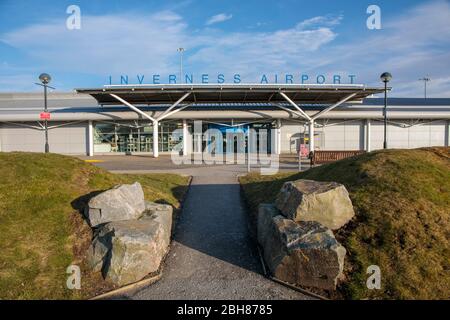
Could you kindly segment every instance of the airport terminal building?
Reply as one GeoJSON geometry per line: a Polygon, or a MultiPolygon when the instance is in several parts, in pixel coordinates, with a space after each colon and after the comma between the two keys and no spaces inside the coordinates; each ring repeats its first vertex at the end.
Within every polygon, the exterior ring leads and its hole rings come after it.
{"type": "MultiPolygon", "coordinates": [[[[206,133],[208,129],[217,129],[224,134],[224,144],[232,144],[227,133],[245,134],[249,129],[260,130],[267,129],[271,153],[297,153],[301,146],[311,150],[369,150],[382,149],[384,136],[384,99],[372,97],[376,94],[383,94],[385,88],[350,85],[244,84],[170,84],[166,85],[110,85],[99,88],[77,89],[72,93],[49,92],[48,101],[49,114],[48,125],[50,152],[77,155],[136,154],[148,154],[156,156],[176,150],[185,153],[204,151],[209,142],[208,136],[193,129],[201,121],[201,131],[206,133]]],[[[389,98],[387,112],[387,148],[411,148],[435,146],[449,146],[450,114],[450,99],[389,98]]],[[[44,152],[44,124],[41,114],[43,110],[44,98],[42,93],[0,93],[0,152],[19,151],[44,152]]]]}

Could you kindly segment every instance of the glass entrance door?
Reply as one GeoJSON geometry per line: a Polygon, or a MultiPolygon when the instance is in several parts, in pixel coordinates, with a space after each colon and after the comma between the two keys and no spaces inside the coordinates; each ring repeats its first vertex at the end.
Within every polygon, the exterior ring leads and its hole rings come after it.
{"type": "MultiPolygon", "coordinates": [[[[273,127],[272,123],[256,123],[254,124],[237,126],[214,124],[208,124],[207,129],[217,129],[222,133],[223,145],[222,152],[244,153],[248,152],[248,128],[253,129],[256,133],[256,144],[257,142],[256,150],[260,151],[260,147],[265,148],[262,150],[267,150],[267,154],[271,153],[271,130],[273,127]]],[[[212,144],[212,137],[206,137],[207,143],[212,144]]],[[[194,135],[194,151],[197,147],[195,141],[199,140],[194,135]]],[[[254,145],[251,149],[255,150],[254,145]]]]}

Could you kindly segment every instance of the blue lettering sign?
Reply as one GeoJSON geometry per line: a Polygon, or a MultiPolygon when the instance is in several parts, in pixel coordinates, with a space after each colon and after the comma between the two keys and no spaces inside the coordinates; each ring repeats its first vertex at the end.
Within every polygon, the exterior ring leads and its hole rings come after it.
{"type": "Polygon", "coordinates": [[[324,75],[318,75],[316,80],[317,84],[321,84],[325,83],[326,80],[324,75]]]}
{"type": "MultiPolygon", "coordinates": [[[[242,82],[241,75],[237,73],[233,75],[232,79],[228,78],[224,73],[219,73],[210,81],[210,74],[206,73],[200,75],[196,75],[194,80],[194,74],[183,74],[180,78],[175,74],[170,74],[161,76],[160,74],[155,74],[148,76],[151,80],[145,78],[145,74],[138,74],[132,77],[136,83],[141,85],[147,83],[160,84],[164,83],[173,84],[182,83],[191,84],[199,82],[205,84],[215,82],[219,84],[230,83],[238,84],[242,82]]],[[[291,73],[281,74],[273,73],[273,79],[272,75],[262,74],[259,83],[263,84],[276,83],[281,83],[292,84],[299,83],[303,84],[312,83],[323,84],[327,83],[338,84],[347,83],[352,84],[356,84],[356,75],[350,74],[328,74],[330,75],[320,74],[313,75],[305,74],[289,74],[291,73]]],[[[129,85],[129,75],[120,75],[116,82],[114,81],[113,76],[109,75],[107,81],[111,85],[118,82],[122,85],[129,85]]]]}
{"type": "Polygon", "coordinates": [[[354,79],[357,77],[354,75],[349,75],[351,85],[352,84],[356,83],[354,81],[354,79]]]}
{"type": "Polygon", "coordinates": [[[128,86],[128,75],[125,76],[121,75],[120,77],[121,81],[120,79],[121,84],[127,84],[128,86]]]}
{"type": "Polygon", "coordinates": [[[341,84],[341,76],[339,75],[334,75],[333,78],[333,83],[336,84],[341,84]]]}
{"type": "Polygon", "coordinates": [[[302,83],[303,85],[309,78],[309,76],[305,74],[304,73],[301,77],[302,83]]]}
{"type": "Polygon", "coordinates": [[[293,75],[289,74],[286,74],[285,79],[285,83],[288,84],[288,83],[293,84],[293,75]]]}
{"type": "Polygon", "coordinates": [[[260,82],[262,84],[263,83],[267,84],[268,82],[267,77],[264,73],[263,75],[260,82]]]}
{"type": "Polygon", "coordinates": [[[178,83],[177,82],[176,79],[176,75],[172,75],[174,74],[170,75],[169,76],[169,84],[175,83],[174,84],[178,83]]]}

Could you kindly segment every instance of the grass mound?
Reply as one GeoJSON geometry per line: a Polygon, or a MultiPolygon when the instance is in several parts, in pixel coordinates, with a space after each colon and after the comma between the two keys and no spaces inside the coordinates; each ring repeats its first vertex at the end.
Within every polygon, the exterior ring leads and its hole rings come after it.
{"type": "Polygon", "coordinates": [[[179,201],[187,189],[188,178],[169,174],[119,175],[110,173],[76,158],[53,154],[21,153],[0,153],[0,299],[62,299],[85,298],[110,288],[111,284],[106,283],[99,274],[92,274],[83,264],[83,256],[92,236],[90,229],[77,210],[85,194],[95,191],[107,189],[117,184],[138,181],[142,184],[146,200],[169,203],[177,208],[179,201]],[[72,264],[80,265],[82,271],[81,290],[67,290],[66,285],[66,268],[72,264]]]}
{"type": "Polygon", "coordinates": [[[450,148],[424,148],[412,150],[395,150],[377,151],[343,160],[311,169],[302,173],[292,174],[279,174],[275,176],[261,176],[253,173],[240,179],[248,203],[252,212],[256,212],[258,204],[262,202],[272,202],[284,182],[297,179],[308,179],[322,181],[334,181],[344,184],[349,191],[357,216],[348,224],[336,232],[336,236],[348,250],[345,271],[347,281],[339,290],[346,298],[361,299],[365,298],[402,299],[448,299],[450,295],[450,148]],[[381,269],[382,290],[367,290],[366,285],[367,276],[366,270],[369,265],[378,265],[381,269]]]}

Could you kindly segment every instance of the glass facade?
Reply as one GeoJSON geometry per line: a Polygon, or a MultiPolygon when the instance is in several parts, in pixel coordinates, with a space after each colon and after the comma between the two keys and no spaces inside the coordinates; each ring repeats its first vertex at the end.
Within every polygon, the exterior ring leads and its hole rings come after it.
{"type": "MultiPolygon", "coordinates": [[[[122,153],[153,152],[153,124],[142,121],[134,121],[132,122],[94,122],[94,153],[122,153]]],[[[164,122],[159,124],[159,151],[164,152],[181,149],[183,138],[182,131],[174,132],[177,129],[182,129],[182,122],[164,122]]]]}
{"type": "MultiPolygon", "coordinates": [[[[235,124],[225,122],[221,124],[215,124],[211,123],[203,126],[203,131],[210,129],[216,129],[221,132],[222,136],[223,145],[218,147],[217,152],[225,152],[246,153],[248,146],[248,128],[254,130],[256,137],[256,145],[252,146],[257,150],[261,148],[271,154],[271,141],[272,137],[271,133],[271,129],[275,128],[275,124],[270,122],[264,123],[242,124],[244,125],[235,124]]],[[[203,137],[203,141],[202,150],[205,150],[205,146],[212,144],[212,137],[203,137]]],[[[196,147],[196,143],[199,139],[194,136],[194,152],[200,148],[196,147]]]]}
{"type": "Polygon", "coordinates": [[[166,122],[160,124],[159,129],[159,152],[169,152],[174,150],[178,151],[182,151],[182,143],[183,139],[182,128],[182,122],[166,122]]]}
{"type": "MultiPolygon", "coordinates": [[[[148,121],[137,120],[135,121],[104,121],[94,122],[94,153],[100,154],[105,153],[153,153],[153,124],[148,121]]],[[[195,152],[202,152],[211,144],[213,137],[208,137],[203,134],[209,129],[217,129],[222,135],[223,145],[218,148],[215,152],[233,152],[242,153],[246,152],[247,144],[247,131],[249,127],[255,130],[257,134],[256,142],[258,147],[262,146],[270,152],[272,138],[270,129],[274,128],[274,123],[256,123],[244,125],[232,124],[231,122],[222,124],[216,124],[203,122],[201,129],[202,134],[193,134],[193,124],[188,121],[188,132],[190,133],[187,141],[190,145],[188,150],[195,152]]],[[[182,151],[183,141],[182,124],[182,120],[159,122],[158,134],[159,152],[182,151]]]]}

